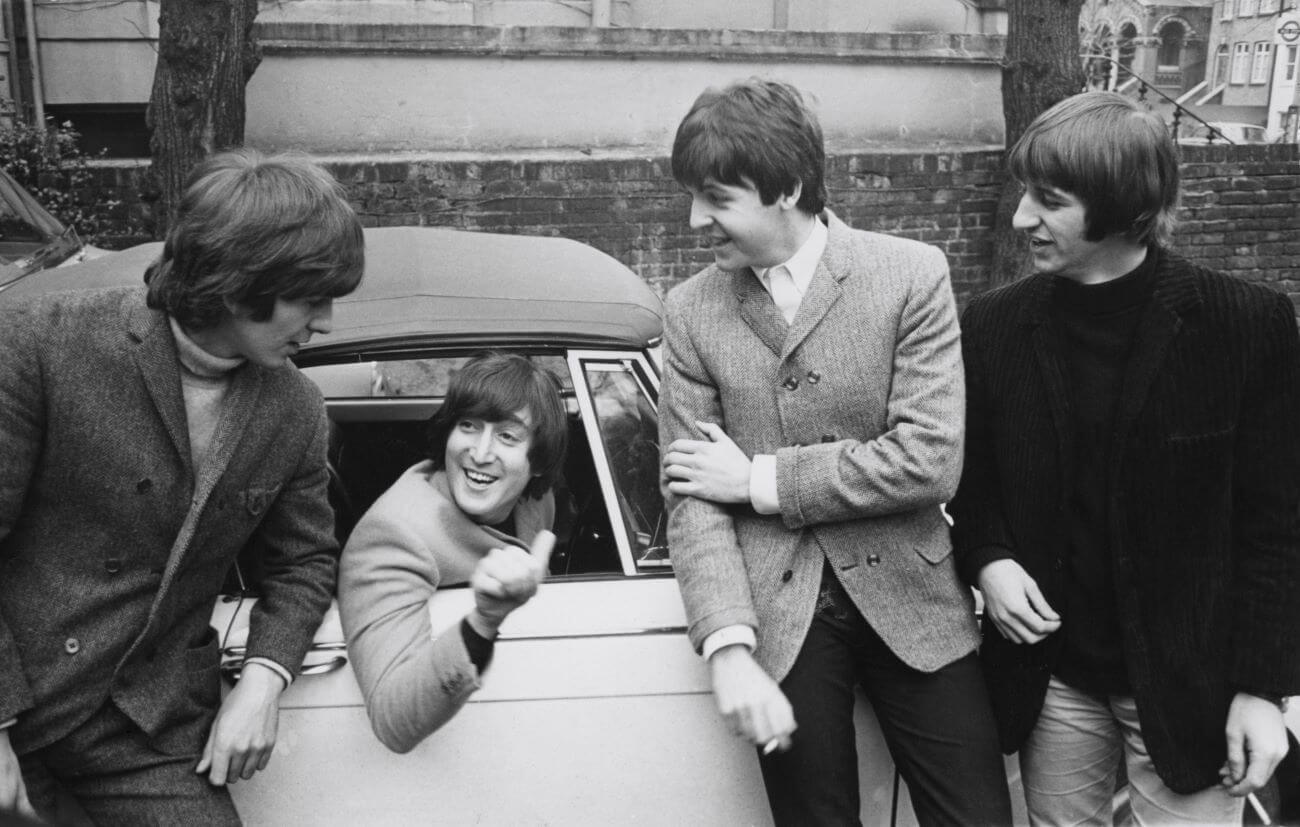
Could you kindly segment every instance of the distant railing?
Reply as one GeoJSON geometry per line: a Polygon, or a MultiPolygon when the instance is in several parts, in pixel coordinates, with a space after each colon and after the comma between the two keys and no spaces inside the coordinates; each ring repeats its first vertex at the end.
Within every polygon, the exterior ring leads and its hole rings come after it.
{"type": "Polygon", "coordinates": [[[1136,85],[1138,101],[1146,103],[1148,92],[1153,92],[1173,107],[1172,121],[1169,127],[1174,138],[1178,139],[1183,118],[1189,118],[1200,124],[1204,128],[1206,141],[1211,144],[1220,139],[1225,144],[1235,143],[1212,125],[1168,95],[1163,92],[1153,83],[1143,78],[1128,67],[1107,55],[1097,54],[1084,54],[1080,56],[1084,61],[1095,60],[1105,61],[1120,72],[1128,76],[1122,83],[1126,90],[1136,85]]]}

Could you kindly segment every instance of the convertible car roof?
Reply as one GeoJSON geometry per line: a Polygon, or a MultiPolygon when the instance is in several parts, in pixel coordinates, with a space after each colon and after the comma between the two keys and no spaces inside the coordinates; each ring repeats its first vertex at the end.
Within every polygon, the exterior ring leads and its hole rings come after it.
{"type": "MultiPolygon", "coordinates": [[[[655,342],[662,335],[662,305],[656,294],[632,271],[612,257],[582,243],[566,239],[415,227],[366,229],[366,275],[357,291],[336,301],[332,334],[315,339],[303,352],[304,357],[364,349],[414,346],[433,341],[470,346],[510,344],[620,345],[639,348],[655,342]]],[[[2,295],[6,298],[85,287],[141,284],[145,268],[157,256],[162,244],[150,243],[71,267],[43,271],[20,281],[2,295]]]]}

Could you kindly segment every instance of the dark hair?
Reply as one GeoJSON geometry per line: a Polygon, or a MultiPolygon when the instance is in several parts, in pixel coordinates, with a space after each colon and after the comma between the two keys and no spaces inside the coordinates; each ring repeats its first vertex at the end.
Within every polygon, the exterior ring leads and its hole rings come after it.
{"type": "Polygon", "coordinates": [[[348,294],[358,286],[364,267],[364,241],[361,225],[337,181],[318,165],[298,156],[264,156],[248,149],[215,154],[198,165],[189,178],[175,221],[169,231],[161,255],[145,272],[149,306],[166,312],[184,327],[207,329],[221,322],[230,312],[227,301],[248,310],[254,322],[269,319],[277,299],[332,298],[348,294]]]}
{"type": "Polygon", "coordinates": [[[1010,150],[1007,167],[1015,178],[1029,186],[1051,186],[1074,195],[1085,204],[1086,240],[1097,241],[1117,233],[1134,242],[1168,244],[1179,199],[1179,175],[1175,145],[1163,121],[1134,101],[1115,92],[1084,92],[1063,100],[1038,116],[1010,150]]]}
{"type": "Polygon", "coordinates": [[[525,496],[540,498],[558,482],[567,447],[568,429],[560,383],[552,373],[520,355],[490,351],[477,354],[452,374],[443,404],[431,420],[428,433],[428,452],[436,470],[444,469],[446,444],[455,425],[464,418],[480,418],[490,422],[500,421],[513,417],[519,410],[527,410],[532,418],[532,443],[527,456],[534,476],[523,491],[525,496]]]}
{"type": "Polygon", "coordinates": [[[808,214],[819,214],[826,206],[824,137],[816,115],[807,107],[801,94],[790,84],[753,78],[719,89],[711,88],[700,94],[679,126],[673,144],[671,163],[673,176],[679,184],[701,190],[707,178],[729,186],[753,185],[765,206],[803,186],[797,206],[808,214]]]}

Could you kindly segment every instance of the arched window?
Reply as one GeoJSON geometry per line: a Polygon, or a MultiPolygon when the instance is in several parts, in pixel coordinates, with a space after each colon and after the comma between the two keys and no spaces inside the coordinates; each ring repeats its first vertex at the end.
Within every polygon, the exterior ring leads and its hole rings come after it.
{"type": "Polygon", "coordinates": [[[1171,70],[1178,69],[1181,65],[1185,31],[1183,25],[1176,21],[1169,21],[1164,24],[1159,31],[1160,45],[1158,51],[1158,68],[1171,70]]]}
{"type": "MultiPolygon", "coordinates": [[[[1121,26],[1117,40],[1117,54],[1116,59],[1123,68],[1131,71],[1136,49],[1135,41],[1138,35],[1136,27],[1131,23],[1126,23],[1121,26]]],[[[1121,73],[1120,84],[1127,80],[1127,73],[1121,73]]]]}

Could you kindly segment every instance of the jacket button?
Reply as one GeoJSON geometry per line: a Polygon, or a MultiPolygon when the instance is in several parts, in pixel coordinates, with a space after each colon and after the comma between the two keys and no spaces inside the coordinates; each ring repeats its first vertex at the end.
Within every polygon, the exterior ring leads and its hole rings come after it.
{"type": "Polygon", "coordinates": [[[70,637],[65,641],[64,646],[65,652],[70,655],[76,655],[80,650],[80,643],[78,639],[74,637],[70,637]]]}
{"type": "Polygon", "coordinates": [[[785,570],[781,576],[782,582],[788,582],[792,579],[793,575],[793,570],[785,570]]]}
{"type": "Polygon", "coordinates": [[[799,385],[798,379],[792,376],[788,376],[782,383],[781,386],[787,390],[792,391],[797,389],[799,385]]]}
{"type": "Polygon", "coordinates": [[[878,566],[881,561],[880,556],[876,554],[872,554],[867,557],[867,561],[868,566],[878,566]]]}
{"type": "Polygon", "coordinates": [[[138,494],[144,494],[151,490],[153,484],[151,479],[146,478],[139,481],[136,486],[136,490],[138,494]]]}
{"type": "Polygon", "coordinates": [[[1063,559],[1057,558],[1054,562],[1053,566],[1056,571],[1060,571],[1064,569],[1064,563],[1063,559]]]}
{"type": "Polygon", "coordinates": [[[115,558],[111,558],[106,560],[104,565],[107,572],[115,574],[122,570],[122,560],[115,558]]]}
{"type": "Polygon", "coordinates": [[[825,434],[827,435],[822,435],[821,440],[822,443],[831,443],[836,442],[838,438],[832,434],[825,434]]]}
{"type": "Polygon", "coordinates": [[[819,382],[821,378],[821,374],[814,370],[810,370],[807,374],[807,379],[810,384],[815,384],[819,382]]]}

